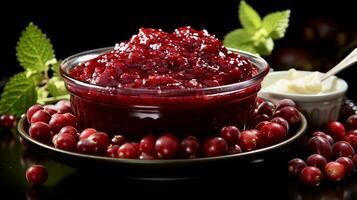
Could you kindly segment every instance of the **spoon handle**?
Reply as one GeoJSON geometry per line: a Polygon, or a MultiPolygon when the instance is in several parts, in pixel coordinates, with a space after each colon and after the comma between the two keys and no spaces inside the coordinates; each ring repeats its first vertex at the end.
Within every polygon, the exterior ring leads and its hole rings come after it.
{"type": "Polygon", "coordinates": [[[337,74],[337,73],[353,64],[357,61],[357,48],[355,48],[352,52],[339,63],[334,67],[324,74],[320,79],[322,81],[328,78],[333,75],[337,74]]]}

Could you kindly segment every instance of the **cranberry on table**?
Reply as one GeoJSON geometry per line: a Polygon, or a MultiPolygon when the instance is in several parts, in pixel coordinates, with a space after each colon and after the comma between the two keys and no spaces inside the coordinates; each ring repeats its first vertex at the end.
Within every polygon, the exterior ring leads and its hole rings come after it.
{"type": "Polygon", "coordinates": [[[305,161],[299,158],[295,158],[291,160],[290,160],[288,164],[288,168],[289,174],[293,176],[294,177],[299,177],[301,172],[307,165],[305,161]]]}
{"type": "Polygon", "coordinates": [[[196,137],[192,136],[187,136],[181,141],[180,146],[180,151],[181,155],[185,158],[196,158],[199,156],[200,152],[200,145],[199,141],[196,137]]]}
{"type": "Polygon", "coordinates": [[[140,151],[136,144],[130,143],[125,143],[119,147],[118,152],[118,157],[120,158],[135,159],[139,158],[140,155],[140,151]]]}
{"type": "Polygon", "coordinates": [[[38,110],[42,110],[43,108],[42,106],[38,104],[36,104],[32,105],[28,110],[27,109],[26,116],[29,123],[32,121],[30,121],[34,113],[38,111],[38,110]]]}
{"type": "Polygon", "coordinates": [[[149,154],[153,154],[155,151],[155,144],[156,140],[155,136],[151,135],[148,135],[144,137],[140,142],[140,149],[141,151],[149,154]]]}
{"type": "Polygon", "coordinates": [[[48,175],[46,168],[42,165],[34,165],[27,169],[26,174],[26,178],[29,183],[35,185],[40,185],[44,183],[47,179],[48,175]]]}
{"type": "Polygon", "coordinates": [[[346,175],[351,175],[354,169],[354,165],[352,159],[348,157],[341,157],[339,158],[335,161],[343,165],[345,170],[346,175]]]}
{"type": "Polygon", "coordinates": [[[0,129],[1,127],[5,128],[10,129],[15,126],[16,122],[16,118],[12,115],[6,114],[2,115],[0,117],[0,129]]]}
{"type": "Polygon", "coordinates": [[[332,147],[332,151],[333,155],[335,158],[344,157],[348,157],[352,158],[354,156],[354,152],[355,153],[353,148],[348,142],[344,141],[338,141],[340,142],[336,142],[332,147]]]}
{"type": "Polygon", "coordinates": [[[32,124],[31,125],[29,129],[29,133],[30,137],[38,141],[46,143],[50,142],[51,138],[51,130],[49,125],[43,122],[36,122],[32,124]]]}
{"type": "Polygon", "coordinates": [[[174,135],[170,134],[164,134],[157,139],[155,145],[155,150],[158,157],[159,158],[164,159],[168,159],[175,158],[178,152],[179,148],[179,142],[177,138],[174,135]]]}
{"type": "Polygon", "coordinates": [[[40,122],[48,123],[50,121],[51,117],[51,116],[47,111],[43,110],[39,110],[35,112],[32,116],[30,120],[31,123],[40,122]]]}
{"type": "Polygon", "coordinates": [[[350,130],[357,129],[357,115],[351,115],[351,116],[347,118],[346,125],[347,130],[350,130]]]}
{"type": "Polygon", "coordinates": [[[328,140],[331,145],[335,144],[334,143],[334,139],[329,135],[328,135],[325,133],[321,131],[317,131],[315,132],[311,135],[316,136],[320,136],[328,140]]]}
{"type": "MultiPolygon", "coordinates": [[[[111,140],[111,144],[120,146],[125,143],[128,142],[126,138],[124,137],[126,136],[120,135],[115,135],[111,140]]],[[[89,130],[86,131],[90,133],[86,133],[86,134],[90,134],[91,131],[87,131],[89,130]]],[[[86,137],[85,133],[83,136],[84,137],[86,137]]],[[[97,131],[94,128],[95,132],[97,131]]]]}
{"type": "Polygon", "coordinates": [[[95,130],[97,129],[91,128],[87,128],[85,129],[80,133],[79,138],[81,140],[86,139],[90,136],[99,131],[95,130]]]}
{"type": "Polygon", "coordinates": [[[300,177],[302,181],[305,185],[313,187],[318,186],[321,182],[323,178],[323,175],[320,169],[317,168],[312,166],[308,166],[304,168],[303,169],[301,172],[300,177]]]}
{"type": "Polygon", "coordinates": [[[203,146],[203,152],[204,156],[209,157],[220,156],[225,155],[228,151],[228,146],[226,142],[223,138],[219,137],[212,137],[207,139],[206,139],[203,146]]]}
{"type": "Polygon", "coordinates": [[[342,179],[345,175],[345,170],[344,165],[338,162],[332,161],[334,162],[331,162],[327,163],[325,167],[324,174],[326,178],[332,181],[338,181],[342,179]]]}
{"type": "Polygon", "coordinates": [[[239,129],[235,126],[224,126],[220,131],[220,137],[222,137],[229,145],[233,145],[236,144],[240,136],[240,132],[239,129]]]}
{"type": "Polygon", "coordinates": [[[77,152],[80,153],[90,155],[96,155],[97,153],[97,144],[92,140],[87,139],[84,139],[80,140],[77,144],[77,152]]]}
{"type": "Polygon", "coordinates": [[[339,141],[339,140],[343,139],[343,138],[345,134],[345,128],[343,124],[337,121],[331,121],[333,122],[329,122],[326,126],[326,134],[332,136],[335,141],[339,141]]]}
{"type": "Polygon", "coordinates": [[[277,103],[276,110],[279,110],[283,108],[288,106],[292,107],[296,107],[296,105],[294,101],[290,99],[283,99],[281,100],[277,103]]]}
{"type": "Polygon", "coordinates": [[[326,166],[327,162],[326,158],[319,154],[314,154],[310,155],[307,159],[307,163],[309,166],[313,166],[319,168],[320,170],[324,170],[325,166],[326,166]]]}
{"type": "Polygon", "coordinates": [[[289,133],[289,124],[284,118],[280,117],[275,117],[271,119],[270,122],[272,122],[277,123],[281,125],[285,128],[287,133],[289,133]]]}
{"type": "Polygon", "coordinates": [[[242,151],[241,147],[237,144],[236,144],[232,146],[229,146],[228,149],[228,154],[235,154],[242,153],[242,151]]]}
{"type": "Polygon", "coordinates": [[[357,135],[352,134],[348,134],[344,136],[343,140],[349,143],[353,148],[356,153],[357,149],[357,135]]]}
{"type": "Polygon", "coordinates": [[[326,158],[327,161],[331,160],[332,154],[332,149],[331,145],[328,140],[320,136],[313,136],[308,142],[308,146],[311,152],[314,153],[319,154],[326,158]]]}

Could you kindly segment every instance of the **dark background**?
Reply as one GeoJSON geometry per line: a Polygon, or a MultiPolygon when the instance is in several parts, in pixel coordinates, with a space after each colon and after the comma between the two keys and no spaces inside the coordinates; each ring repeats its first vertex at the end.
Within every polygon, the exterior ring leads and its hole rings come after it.
{"type": "MultiPolygon", "coordinates": [[[[135,34],[140,27],[146,27],[161,28],[167,31],[173,31],[176,27],[189,25],[197,29],[206,29],[221,39],[227,32],[240,27],[237,15],[239,0],[203,1],[186,0],[160,1],[105,1],[72,1],[18,2],[14,1],[1,6],[0,19],[1,28],[0,35],[0,54],[2,62],[0,64],[0,78],[8,77],[21,70],[15,56],[15,47],[21,32],[27,25],[31,21],[38,25],[50,38],[54,46],[57,58],[62,59],[70,55],[84,50],[113,45],[118,42],[128,39],[131,35],[135,34]]],[[[275,0],[266,1],[256,0],[247,0],[262,16],[274,11],[286,9],[292,9],[291,21],[285,38],[276,42],[274,51],[272,56],[266,58],[273,68],[277,69],[295,66],[304,69],[325,71],[329,68],[351,49],[351,42],[357,40],[357,31],[355,9],[353,1],[347,0],[332,1],[310,0],[281,1],[275,0]],[[308,28],[310,35],[306,35],[308,28]]],[[[348,81],[350,88],[348,95],[355,99],[353,81],[354,71],[353,67],[339,75],[348,81]]]]}

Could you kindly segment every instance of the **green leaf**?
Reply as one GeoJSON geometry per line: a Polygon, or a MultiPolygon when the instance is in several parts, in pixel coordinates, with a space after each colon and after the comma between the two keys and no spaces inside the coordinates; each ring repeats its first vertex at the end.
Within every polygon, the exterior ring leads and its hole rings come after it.
{"type": "Polygon", "coordinates": [[[0,113],[10,113],[16,116],[20,116],[21,114],[25,113],[28,108],[36,102],[37,98],[36,87],[33,81],[26,76],[26,72],[22,72],[13,76],[6,85],[0,99],[0,113]]]}
{"type": "Polygon", "coordinates": [[[286,30],[289,24],[290,10],[287,10],[283,11],[271,13],[265,16],[263,19],[262,25],[267,31],[269,35],[272,39],[279,39],[284,37],[286,30]]]}
{"type": "Polygon", "coordinates": [[[68,94],[67,89],[66,91],[65,85],[62,79],[58,77],[53,77],[48,81],[47,86],[47,90],[48,90],[50,95],[54,97],[55,96],[60,96],[68,94]]]}
{"type": "Polygon", "coordinates": [[[49,66],[47,62],[55,58],[54,51],[49,39],[42,32],[38,27],[31,22],[27,27],[22,33],[22,35],[17,44],[16,51],[16,55],[19,62],[22,67],[27,70],[31,70],[39,72],[47,71],[49,66]]]}
{"type": "Polygon", "coordinates": [[[53,76],[59,77],[59,72],[60,74],[59,69],[60,65],[60,61],[57,62],[53,64],[51,64],[51,69],[53,72],[53,76]]]}
{"type": "Polygon", "coordinates": [[[36,89],[37,95],[37,103],[42,104],[46,104],[45,99],[47,99],[47,98],[49,94],[50,93],[46,90],[46,86],[42,86],[44,87],[40,87],[36,89]]]}
{"type": "Polygon", "coordinates": [[[257,52],[262,56],[266,56],[270,55],[274,47],[274,43],[272,38],[269,37],[255,45],[254,47],[257,52]]]}
{"type": "Polygon", "coordinates": [[[262,26],[262,23],[261,18],[257,12],[249,5],[243,0],[240,2],[239,9],[239,19],[241,24],[243,28],[253,30],[258,28],[262,26]]]}
{"type": "Polygon", "coordinates": [[[232,48],[235,48],[240,49],[240,46],[247,44],[252,43],[252,39],[250,33],[248,33],[248,31],[244,29],[236,29],[236,30],[229,32],[224,38],[223,42],[224,46],[232,48]]]}

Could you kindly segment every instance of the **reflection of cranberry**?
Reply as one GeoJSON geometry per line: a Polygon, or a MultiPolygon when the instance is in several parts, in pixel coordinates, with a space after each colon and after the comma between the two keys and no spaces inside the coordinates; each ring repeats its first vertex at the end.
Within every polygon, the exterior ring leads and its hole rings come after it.
{"type": "Polygon", "coordinates": [[[4,114],[6,115],[1,115],[0,118],[0,129],[1,127],[5,128],[10,129],[15,126],[16,122],[16,118],[12,115],[4,114]]]}
{"type": "Polygon", "coordinates": [[[40,185],[44,183],[47,179],[48,175],[47,171],[45,167],[41,165],[34,165],[27,169],[26,174],[26,178],[29,183],[35,185],[40,185]]]}

